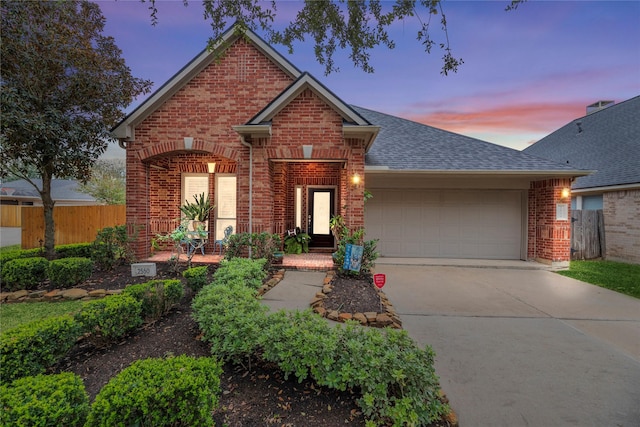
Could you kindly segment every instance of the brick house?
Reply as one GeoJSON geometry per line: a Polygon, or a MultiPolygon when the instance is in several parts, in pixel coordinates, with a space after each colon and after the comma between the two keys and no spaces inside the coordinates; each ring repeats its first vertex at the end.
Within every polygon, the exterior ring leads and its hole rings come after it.
{"type": "Polygon", "coordinates": [[[471,258],[534,259],[551,263],[566,263],[569,259],[569,207],[566,193],[572,178],[587,172],[492,144],[347,104],[312,76],[301,71],[251,31],[242,36],[231,27],[214,50],[202,52],[111,131],[126,151],[127,171],[127,223],[138,230],[135,252],[140,257],[148,256],[151,238],[174,228],[181,204],[193,194],[207,192],[217,205],[208,229],[218,239],[229,224],[237,231],[281,233],[298,226],[312,235],[311,250],[331,251],[335,245],[327,224],[332,215],[343,215],[349,228],[366,226],[368,238],[379,238],[381,256],[471,258]],[[364,185],[375,196],[364,206],[364,185]]]}
{"type": "Polygon", "coordinates": [[[571,208],[579,210],[602,210],[604,215],[605,248],[605,257],[612,260],[640,263],[640,95],[616,104],[611,101],[600,101],[587,106],[586,116],[574,120],[524,150],[526,153],[583,168],[594,170],[593,174],[578,178],[572,182],[571,208]]]}

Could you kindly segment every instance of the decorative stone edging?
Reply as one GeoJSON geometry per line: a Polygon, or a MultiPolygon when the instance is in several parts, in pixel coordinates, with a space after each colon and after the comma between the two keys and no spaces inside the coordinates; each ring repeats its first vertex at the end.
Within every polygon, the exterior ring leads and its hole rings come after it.
{"type": "Polygon", "coordinates": [[[45,302],[53,302],[75,300],[81,300],[85,301],[103,298],[107,296],[121,293],[122,289],[114,290],[97,289],[89,291],[78,288],[71,288],[69,289],[55,289],[50,291],[40,290],[34,291],[22,290],[11,292],[4,292],[0,293],[0,303],[45,302]]]}
{"type": "Polygon", "coordinates": [[[261,296],[263,295],[274,287],[284,278],[285,270],[283,269],[279,269],[273,274],[271,278],[262,285],[258,290],[258,295],[261,296]]]}
{"type": "Polygon", "coordinates": [[[334,321],[343,322],[347,320],[355,320],[366,326],[382,328],[385,327],[390,327],[398,329],[402,329],[402,323],[393,306],[384,293],[380,289],[375,288],[380,297],[384,312],[380,313],[374,312],[358,313],[340,312],[336,310],[327,310],[324,306],[324,300],[328,294],[332,292],[333,285],[332,285],[335,274],[335,269],[327,272],[321,292],[316,293],[310,304],[314,312],[321,316],[334,321]]]}

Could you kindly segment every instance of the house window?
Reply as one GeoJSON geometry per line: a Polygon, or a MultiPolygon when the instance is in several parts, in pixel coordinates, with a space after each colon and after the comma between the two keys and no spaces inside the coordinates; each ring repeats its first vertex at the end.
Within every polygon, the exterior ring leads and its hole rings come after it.
{"type": "MultiPolygon", "coordinates": [[[[182,196],[181,203],[183,206],[187,202],[194,203],[195,201],[194,196],[198,195],[199,196],[204,193],[207,198],[209,194],[209,174],[182,173],[182,187],[181,192],[182,196]]],[[[193,231],[193,221],[189,221],[188,228],[193,231]]],[[[208,221],[205,225],[205,229],[208,230],[208,221]]]]}
{"type": "Polygon", "coordinates": [[[302,186],[296,186],[295,191],[295,227],[302,228],[302,186]]]}
{"type": "Polygon", "coordinates": [[[236,207],[237,203],[236,180],[236,176],[232,174],[216,174],[215,197],[216,210],[215,227],[215,239],[220,240],[224,238],[224,231],[227,226],[232,226],[234,234],[237,231],[236,226],[236,207]]]}
{"type": "Polygon", "coordinates": [[[601,194],[599,195],[582,196],[582,206],[583,210],[599,210],[603,209],[603,197],[601,194]]]}

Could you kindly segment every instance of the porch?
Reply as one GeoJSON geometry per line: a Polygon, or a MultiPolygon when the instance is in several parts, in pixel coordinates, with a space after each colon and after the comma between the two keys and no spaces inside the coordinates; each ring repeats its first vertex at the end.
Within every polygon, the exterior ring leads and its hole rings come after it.
{"type": "MultiPolygon", "coordinates": [[[[283,258],[282,268],[293,270],[318,271],[332,270],[334,266],[331,254],[325,253],[306,253],[304,254],[285,254],[283,258]]],[[[192,261],[193,264],[219,264],[224,257],[220,255],[207,254],[203,255],[198,253],[193,256],[192,261]]],[[[140,262],[167,262],[174,253],[170,251],[159,251],[140,262]]],[[[186,263],[186,255],[182,254],[180,260],[186,263]]]]}

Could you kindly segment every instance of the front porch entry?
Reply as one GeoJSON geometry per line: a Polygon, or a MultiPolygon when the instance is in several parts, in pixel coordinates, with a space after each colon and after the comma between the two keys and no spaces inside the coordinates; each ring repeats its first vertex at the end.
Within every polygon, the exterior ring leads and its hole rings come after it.
{"type": "Polygon", "coordinates": [[[309,204],[308,209],[308,234],[311,236],[310,249],[321,249],[334,248],[335,240],[330,228],[330,220],[335,214],[335,188],[309,188],[309,193],[308,200],[309,204]]]}

